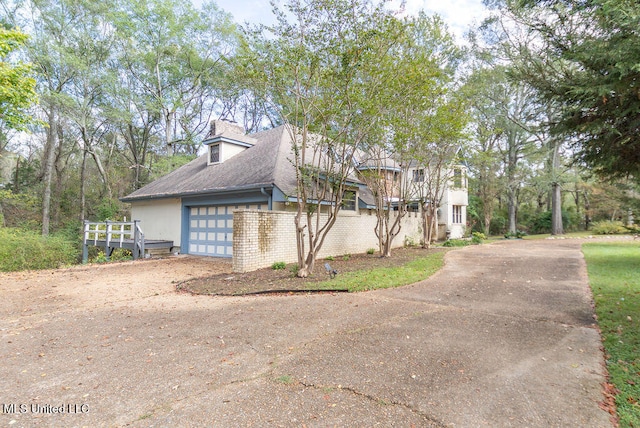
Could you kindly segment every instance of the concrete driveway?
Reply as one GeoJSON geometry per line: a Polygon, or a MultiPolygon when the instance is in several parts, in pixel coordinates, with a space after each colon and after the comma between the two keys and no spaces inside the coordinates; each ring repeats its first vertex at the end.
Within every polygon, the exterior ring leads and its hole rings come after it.
{"type": "Polygon", "coordinates": [[[448,252],[444,269],[429,280],[403,288],[354,294],[219,298],[174,293],[174,283],[193,275],[225,271],[229,265],[205,259],[184,258],[42,272],[0,275],[0,424],[4,426],[138,426],[369,427],[373,426],[424,427],[612,427],[608,414],[597,405],[603,400],[601,383],[605,381],[599,333],[594,324],[592,303],[579,241],[508,241],[448,252]]]}

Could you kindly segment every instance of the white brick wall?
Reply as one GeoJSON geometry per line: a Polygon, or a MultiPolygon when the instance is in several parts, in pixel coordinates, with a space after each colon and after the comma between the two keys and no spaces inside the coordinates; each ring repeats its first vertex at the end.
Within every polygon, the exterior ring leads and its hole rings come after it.
{"type": "MultiPolygon", "coordinates": [[[[237,272],[245,272],[270,266],[275,262],[282,262],[290,263],[297,262],[297,254],[294,217],[296,213],[280,211],[241,210],[234,212],[233,259],[233,269],[237,272]]],[[[376,217],[374,213],[357,215],[347,213],[339,217],[327,236],[318,256],[319,260],[328,256],[362,253],[371,248],[378,249],[378,242],[374,231],[376,217]]],[[[419,213],[408,213],[404,219],[400,234],[394,239],[393,246],[397,248],[403,246],[406,238],[416,243],[420,242],[421,234],[421,222],[419,213]]]]}

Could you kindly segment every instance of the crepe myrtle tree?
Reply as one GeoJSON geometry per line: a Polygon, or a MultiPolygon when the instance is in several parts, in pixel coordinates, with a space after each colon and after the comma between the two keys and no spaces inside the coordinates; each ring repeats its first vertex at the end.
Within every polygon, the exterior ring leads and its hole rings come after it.
{"type": "Polygon", "coordinates": [[[240,55],[241,63],[239,75],[270,103],[279,123],[284,123],[292,141],[290,162],[295,166],[297,210],[295,220],[299,277],[306,277],[313,272],[317,256],[343,205],[355,204],[354,159],[357,148],[366,141],[372,118],[379,112],[376,95],[386,83],[385,74],[377,73],[378,60],[397,42],[397,32],[385,30],[392,29],[395,19],[383,3],[375,4],[366,0],[288,0],[282,10],[272,2],[277,22],[274,26],[260,26],[246,31],[248,41],[240,55]]]}
{"type": "Polygon", "coordinates": [[[453,91],[435,110],[424,116],[416,130],[416,138],[418,142],[414,147],[412,153],[413,162],[412,195],[422,204],[421,211],[423,238],[423,247],[428,249],[433,241],[437,239],[438,210],[448,187],[453,180],[456,169],[456,164],[460,163],[459,155],[466,142],[466,135],[464,131],[467,121],[465,104],[458,100],[457,94],[453,91]]]}
{"type": "MultiPolygon", "coordinates": [[[[451,148],[460,146],[463,136],[462,131],[466,123],[463,102],[453,97],[453,82],[462,54],[440,18],[421,13],[416,16],[396,23],[398,42],[387,51],[377,62],[378,74],[384,76],[387,83],[376,96],[381,105],[377,120],[372,122],[378,127],[378,136],[373,138],[367,147],[368,159],[360,173],[375,197],[377,218],[375,233],[378,238],[381,255],[390,257],[393,240],[400,232],[408,204],[421,200],[439,201],[446,186],[442,185],[446,164],[450,159],[446,155],[456,151],[451,148]],[[414,181],[410,174],[413,168],[423,172],[422,181],[414,181]],[[432,185],[433,189],[426,189],[424,185],[432,185]]],[[[425,223],[424,230],[429,231],[425,223]]]]}
{"type": "Polygon", "coordinates": [[[402,153],[382,144],[374,144],[366,150],[366,159],[358,166],[359,176],[371,191],[375,202],[376,223],[374,231],[378,240],[379,254],[384,257],[390,257],[393,242],[402,229],[402,221],[407,211],[407,202],[410,198],[409,183],[405,178],[408,174],[408,159],[402,153]],[[406,162],[399,162],[403,158],[406,162]]]}

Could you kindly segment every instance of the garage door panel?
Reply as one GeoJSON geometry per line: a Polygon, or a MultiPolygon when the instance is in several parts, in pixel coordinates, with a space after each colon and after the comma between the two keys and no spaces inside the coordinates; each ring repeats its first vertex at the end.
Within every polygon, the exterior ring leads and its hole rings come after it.
{"type": "Polygon", "coordinates": [[[193,207],[190,209],[189,234],[189,244],[188,246],[190,254],[223,257],[232,257],[233,230],[232,226],[234,206],[207,206],[205,207],[193,207]]]}
{"type": "Polygon", "coordinates": [[[189,212],[188,250],[189,254],[202,255],[220,257],[232,257],[233,251],[233,211],[237,209],[266,209],[266,204],[244,204],[240,205],[230,205],[190,207],[189,212]]]}

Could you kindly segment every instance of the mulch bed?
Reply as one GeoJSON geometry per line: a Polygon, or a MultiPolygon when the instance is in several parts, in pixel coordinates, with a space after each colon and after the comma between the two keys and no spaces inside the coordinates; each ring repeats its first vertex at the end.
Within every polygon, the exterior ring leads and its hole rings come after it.
{"type": "MultiPolygon", "coordinates": [[[[286,269],[278,270],[267,268],[245,273],[219,274],[191,279],[177,284],[176,289],[194,294],[234,296],[240,295],[278,293],[317,292],[328,292],[332,290],[314,290],[314,285],[330,279],[324,265],[328,263],[341,274],[346,272],[371,269],[379,267],[394,267],[403,265],[413,260],[434,252],[447,251],[443,248],[432,248],[428,250],[420,248],[400,248],[392,251],[392,256],[387,259],[378,255],[358,254],[347,256],[338,256],[333,260],[317,260],[313,275],[307,278],[298,278],[292,270],[294,264],[287,265],[286,269]]],[[[332,291],[347,291],[336,289],[332,291]]]]}

